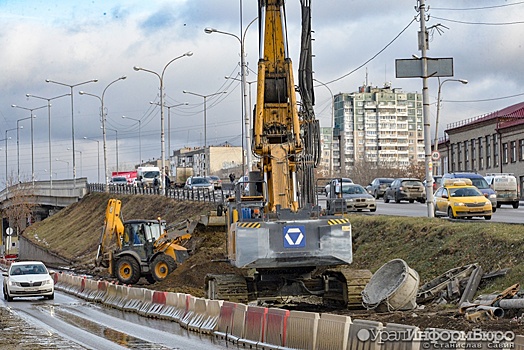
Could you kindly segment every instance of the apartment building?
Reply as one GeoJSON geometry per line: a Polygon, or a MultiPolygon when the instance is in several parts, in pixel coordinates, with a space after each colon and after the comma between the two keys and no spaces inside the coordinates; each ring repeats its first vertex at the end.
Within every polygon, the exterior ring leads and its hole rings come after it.
{"type": "Polygon", "coordinates": [[[446,139],[440,141],[438,146],[441,156],[439,167],[445,172],[473,171],[484,175],[488,173],[513,173],[519,182],[521,190],[524,189],[524,102],[491,113],[448,124],[445,131],[446,139]]]}
{"type": "Polygon", "coordinates": [[[350,172],[352,167],[363,162],[370,162],[378,165],[383,164],[394,167],[406,167],[411,163],[417,161],[424,162],[423,122],[422,113],[422,94],[404,92],[397,88],[393,88],[388,84],[381,88],[366,85],[359,87],[358,92],[348,93],[340,93],[334,96],[334,121],[335,125],[334,136],[334,144],[337,150],[333,155],[334,167],[335,171],[350,172]]]}
{"type": "Polygon", "coordinates": [[[237,170],[242,167],[242,147],[236,146],[227,145],[223,146],[210,146],[205,149],[202,147],[176,149],[170,159],[171,169],[170,173],[176,175],[177,168],[191,168],[193,174],[200,176],[209,175],[218,175],[222,177],[232,169],[237,170]]]}

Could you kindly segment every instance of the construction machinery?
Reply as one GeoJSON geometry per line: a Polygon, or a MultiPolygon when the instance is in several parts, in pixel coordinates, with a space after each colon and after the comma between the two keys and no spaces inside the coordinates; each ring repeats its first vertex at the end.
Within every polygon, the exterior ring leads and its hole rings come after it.
{"type": "Polygon", "coordinates": [[[300,109],[297,102],[291,61],[289,57],[284,6],[285,0],[259,0],[260,55],[258,65],[257,99],[253,124],[253,153],[259,159],[258,170],[249,172],[248,192],[237,190],[234,198],[230,198],[224,208],[227,222],[227,259],[233,266],[243,269],[243,274],[214,274],[206,276],[206,291],[208,298],[245,302],[252,300],[268,300],[290,296],[313,295],[345,305],[361,304],[360,293],[372,274],[352,271],[348,266],[352,261],[352,234],[349,220],[341,216],[325,216],[317,204],[313,170],[319,161],[319,128],[313,112],[313,95],[310,40],[311,33],[309,0],[301,0],[303,27],[299,75],[300,109]]]}
{"type": "Polygon", "coordinates": [[[179,244],[191,237],[190,233],[173,238],[169,237],[166,230],[166,222],[160,219],[156,220],[135,220],[123,221],[121,214],[121,201],[117,199],[109,199],[105,214],[105,220],[96,258],[95,265],[108,268],[110,275],[117,278],[122,284],[136,284],[141,277],[145,277],[148,282],[152,283],[164,280],[177,266],[188,258],[188,250],[179,244]]]}

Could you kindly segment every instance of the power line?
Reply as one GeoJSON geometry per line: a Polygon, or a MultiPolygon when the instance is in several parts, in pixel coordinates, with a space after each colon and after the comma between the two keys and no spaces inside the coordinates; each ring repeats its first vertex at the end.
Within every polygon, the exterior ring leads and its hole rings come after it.
{"type": "Polygon", "coordinates": [[[481,7],[463,8],[447,8],[431,7],[432,10],[442,10],[449,11],[447,10],[456,11],[461,11],[478,10],[482,10],[489,9],[506,7],[511,6],[524,4],[524,1],[519,1],[519,2],[508,4],[497,5],[481,7]]]}
{"type": "Polygon", "coordinates": [[[472,22],[462,21],[450,19],[442,18],[443,17],[432,16],[432,18],[450,22],[455,23],[473,25],[479,25],[496,26],[511,25],[520,24],[524,24],[524,21],[506,22],[502,22],[494,23],[496,22],[491,23],[485,22],[472,22]]]}
{"type": "Polygon", "coordinates": [[[493,98],[484,99],[472,100],[461,100],[463,101],[457,100],[443,100],[443,102],[462,103],[484,102],[491,101],[507,99],[516,97],[523,96],[524,94],[524,93],[519,93],[521,94],[517,94],[508,96],[493,98]]]}
{"type": "Polygon", "coordinates": [[[406,27],[399,33],[383,48],[373,56],[369,59],[356,68],[338,78],[332,80],[325,83],[327,85],[333,83],[342,79],[350,75],[366,65],[384,51],[406,31],[409,27],[416,19],[416,17],[414,17],[406,27]]]}

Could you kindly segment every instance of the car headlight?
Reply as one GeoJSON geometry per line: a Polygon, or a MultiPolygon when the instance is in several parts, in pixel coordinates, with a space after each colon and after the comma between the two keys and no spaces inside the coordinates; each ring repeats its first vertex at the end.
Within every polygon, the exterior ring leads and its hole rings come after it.
{"type": "Polygon", "coordinates": [[[50,285],[54,282],[50,279],[46,280],[45,279],[42,283],[42,285],[50,285]]]}
{"type": "Polygon", "coordinates": [[[496,194],[490,194],[488,198],[491,199],[496,199],[496,194]]]}
{"type": "Polygon", "coordinates": [[[464,206],[466,205],[462,202],[456,202],[452,204],[455,206],[464,206]]]}
{"type": "Polygon", "coordinates": [[[353,199],[346,199],[347,202],[352,202],[355,200],[353,199]]]}

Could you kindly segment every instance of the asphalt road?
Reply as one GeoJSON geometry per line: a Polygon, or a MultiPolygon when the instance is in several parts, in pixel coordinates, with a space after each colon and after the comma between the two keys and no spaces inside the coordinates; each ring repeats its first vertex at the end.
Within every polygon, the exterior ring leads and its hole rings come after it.
{"type": "Polygon", "coordinates": [[[7,327],[2,324],[4,328],[0,333],[0,349],[148,349],[152,350],[181,349],[195,350],[200,349],[225,349],[232,345],[222,340],[216,341],[209,336],[202,335],[182,329],[176,322],[146,318],[134,313],[113,309],[100,304],[89,302],[55,290],[55,300],[45,300],[38,298],[15,299],[11,302],[0,300],[0,310],[7,315],[11,315],[11,325],[7,327]],[[12,346],[7,342],[7,337],[16,337],[16,343],[22,347],[12,346]],[[9,335],[9,329],[14,335],[9,335]]]}
{"type": "MultiPolygon", "coordinates": [[[[374,213],[369,213],[369,211],[365,211],[362,213],[368,213],[371,215],[388,215],[399,216],[422,217],[427,217],[428,215],[427,205],[419,203],[410,203],[403,201],[400,203],[391,202],[386,204],[381,197],[376,201],[377,205],[377,211],[374,213]]],[[[499,222],[520,224],[524,224],[524,203],[521,202],[521,204],[518,209],[514,209],[509,205],[504,205],[497,209],[495,213],[493,213],[491,221],[487,221],[482,218],[474,218],[470,220],[492,222],[499,222]]],[[[325,207],[325,196],[319,196],[319,204],[323,207],[325,207]]],[[[440,219],[448,220],[448,218],[446,217],[440,219]]],[[[467,220],[457,219],[460,220],[465,221],[467,220]]]]}

